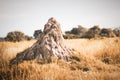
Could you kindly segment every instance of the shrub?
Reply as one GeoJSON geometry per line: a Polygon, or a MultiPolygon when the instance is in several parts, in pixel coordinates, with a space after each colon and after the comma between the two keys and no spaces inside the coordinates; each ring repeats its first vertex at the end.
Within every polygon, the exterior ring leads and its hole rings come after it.
{"type": "Polygon", "coordinates": [[[77,28],[73,28],[71,31],[72,34],[79,34],[80,32],[81,31],[77,28]]]}
{"type": "Polygon", "coordinates": [[[111,28],[105,29],[107,28],[103,28],[100,33],[100,36],[105,37],[115,37],[116,36],[113,32],[111,28]]]}
{"type": "Polygon", "coordinates": [[[117,37],[120,37],[120,27],[116,28],[113,30],[113,31],[117,37]]]}
{"type": "Polygon", "coordinates": [[[71,34],[77,34],[84,33],[88,30],[87,29],[79,25],[78,26],[77,28],[73,28],[71,31],[71,34]]]}
{"type": "Polygon", "coordinates": [[[34,38],[32,37],[27,35],[23,36],[25,37],[25,40],[32,40],[34,38]]]}
{"type": "Polygon", "coordinates": [[[80,35],[70,34],[67,34],[63,35],[64,39],[74,39],[82,37],[80,35]]]}
{"type": "Polygon", "coordinates": [[[10,41],[17,42],[15,41],[20,41],[24,39],[24,33],[19,31],[12,31],[14,32],[9,32],[5,38],[5,40],[10,41]]]}
{"type": "Polygon", "coordinates": [[[99,26],[94,26],[88,30],[83,37],[86,38],[94,38],[99,37],[99,34],[101,30],[100,30],[99,26]]]}
{"type": "Polygon", "coordinates": [[[87,31],[87,29],[79,25],[75,28],[74,27],[71,31],[67,31],[66,30],[65,35],[62,36],[66,39],[70,39],[79,38],[83,37],[83,36],[87,31]]]}
{"type": "Polygon", "coordinates": [[[35,39],[38,39],[40,36],[42,32],[42,30],[35,30],[33,35],[35,39]]]}
{"type": "Polygon", "coordinates": [[[0,41],[4,41],[5,39],[2,37],[0,37],[0,41]]]}
{"type": "Polygon", "coordinates": [[[71,34],[71,31],[65,31],[65,34],[71,34]]]}

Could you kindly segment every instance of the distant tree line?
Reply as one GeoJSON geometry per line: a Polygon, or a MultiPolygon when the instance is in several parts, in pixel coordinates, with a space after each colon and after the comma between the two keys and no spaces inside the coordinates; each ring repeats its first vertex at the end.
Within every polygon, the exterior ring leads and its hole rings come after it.
{"type": "Polygon", "coordinates": [[[112,30],[111,28],[104,28],[100,29],[100,27],[96,25],[88,29],[81,26],[79,24],[78,27],[72,28],[73,29],[69,31],[65,31],[65,34],[63,35],[65,39],[69,39],[80,38],[93,38],[106,37],[120,37],[120,28],[116,28],[112,30]]]}
{"type": "MultiPolygon", "coordinates": [[[[102,28],[101,30],[99,26],[94,26],[88,29],[79,25],[78,26],[73,28],[69,31],[65,31],[65,34],[62,36],[66,39],[70,39],[81,38],[90,38],[88,39],[93,38],[106,37],[110,38],[108,37],[120,37],[120,27],[116,28],[112,30],[111,28],[102,28]]],[[[4,37],[0,37],[0,41],[5,41],[18,42],[24,40],[28,40],[37,39],[41,36],[42,32],[41,28],[40,30],[35,30],[33,34],[33,36],[29,36],[24,34],[24,33],[20,31],[16,31],[8,32],[6,36],[7,37],[2,38],[4,37]]]]}
{"type": "Polygon", "coordinates": [[[19,31],[11,31],[13,32],[8,32],[6,36],[7,37],[1,38],[0,37],[0,41],[5,41],[18,42],[24,40],[29,40],[33,39],[33,38],[29,36],[24,34],[23,32],[19,31]]]}
{"type": "Polygon", "coordinates": [[[42,30],[35,30],[33,36],[30,36],[26,35],[21,31],[12,31],[7,33],[6,37],[0,37],[0,41],[6,41],[17,42],[25,40],[29,40],[27,41],[34,39],[38,39],[39,38],[41,33],[42,33],[42,30]]]}

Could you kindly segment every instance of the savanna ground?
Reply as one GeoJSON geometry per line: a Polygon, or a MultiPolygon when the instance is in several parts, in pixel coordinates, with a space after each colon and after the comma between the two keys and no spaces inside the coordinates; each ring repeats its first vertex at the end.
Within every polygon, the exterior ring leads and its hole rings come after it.
{"type": "Polygon", "coordinates": [[[13,58],[18,53],[26,49],[36,42],[36,40],[27,41],[15,42],[0,42],[0,80],[120,80],[120,38],[105,38],[99,39],[101,38],[97,39],[77,39],[65,40],[65,44],[69,47],[76,51],[77,51],[77,53],[71,55],[70,60],[69,62],[64,62],[66,61],[56,59],[55,57],[51,57],[51,62],[49,63],[46,62],[48,61],[36,61],[38,60],[25,61],[17,65],[17,64],[10,66],[9,64],[9,60],[13,58]]]}

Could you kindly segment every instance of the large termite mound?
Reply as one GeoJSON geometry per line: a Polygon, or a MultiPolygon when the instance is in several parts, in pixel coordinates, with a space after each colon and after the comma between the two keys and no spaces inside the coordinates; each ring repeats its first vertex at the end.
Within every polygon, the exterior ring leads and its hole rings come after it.
{"type": "Polygon", "coordinates": [[[32,59],[43,60],[48,59],[52,56],[54,56],[58,58],[59,59],[63,59],[67,61],[68,61],[68,59],[69,55],[73,53],[73,51],[69,48],[66,47],[64,43],[64,38],[63,38],[61,29],[60,25],[54,18],[50,18],[46,24],[45,24],[43,32],[36,43],[34,43],[31,47],[24,51],[18,54],[17,55],[15,58],[10,61],[10,64],[12,64],[20,62],[24,60],[34,60],[32,59]]]}

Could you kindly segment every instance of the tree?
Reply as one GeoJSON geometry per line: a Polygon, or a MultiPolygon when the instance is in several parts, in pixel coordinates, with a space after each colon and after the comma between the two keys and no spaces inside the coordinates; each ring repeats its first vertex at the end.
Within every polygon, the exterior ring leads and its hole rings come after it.
{"type": "Polygon", "coordinates": [[[87,38],[94,38],[99,37],[99,36],[101,29],[100,30],[99,26],[94,26],[88,30],[85,34],[84,37],[87,38]]]}
{"type": "Polygon", "coordinates": [[[79,24],[76,28],[72,28],[72,30],[70,31],[66,31],[64,37],[66,39],[68,39],[79,38],[83,37],[83,36],[87,31],[88,30],[80,25],[79,24]]]}
{"type": "Polygon", "coordinates": [[[0,37],[0,41],[4,41],[6,40],[2,37],[0,37]]]}
{"type": "Polygon", "coordinates": [[[117,37],[120,37],[120,27],[116,28],[113,30],[113,31],[117,37]]]}
{"type": "Polygon", "coordinates": [[[14,32],[9,32],[5,38],[5,40],[9,41],[13,41],[14,42],[24,40],[24,33],[20,31],[12,31],[14,32]]]}
{"type": "Polygon", "coordinates": [[[80,32],[81,31],[77,28],[73,28],[71,31],[72,34],[79,34],[80,32]]]}
{"type": "Polygon", "coordinates": [[[115,37],[116,35],[114,33],[111,28],[106,29],[108,28],[103,28],[100,33],[101,36],[104,37],[115,37]]]}
{"type": "Polygon", "coordinates": [[[28,41],[33,39],[33,37],[26,35],[24,37],[25,40],[29,40],[28,41]]]}
{"type": "Polygon", "coordinates": [[[35,39],[38,39],[42,33],[42,30],[35,30],[33,35],[35,39]]]}

